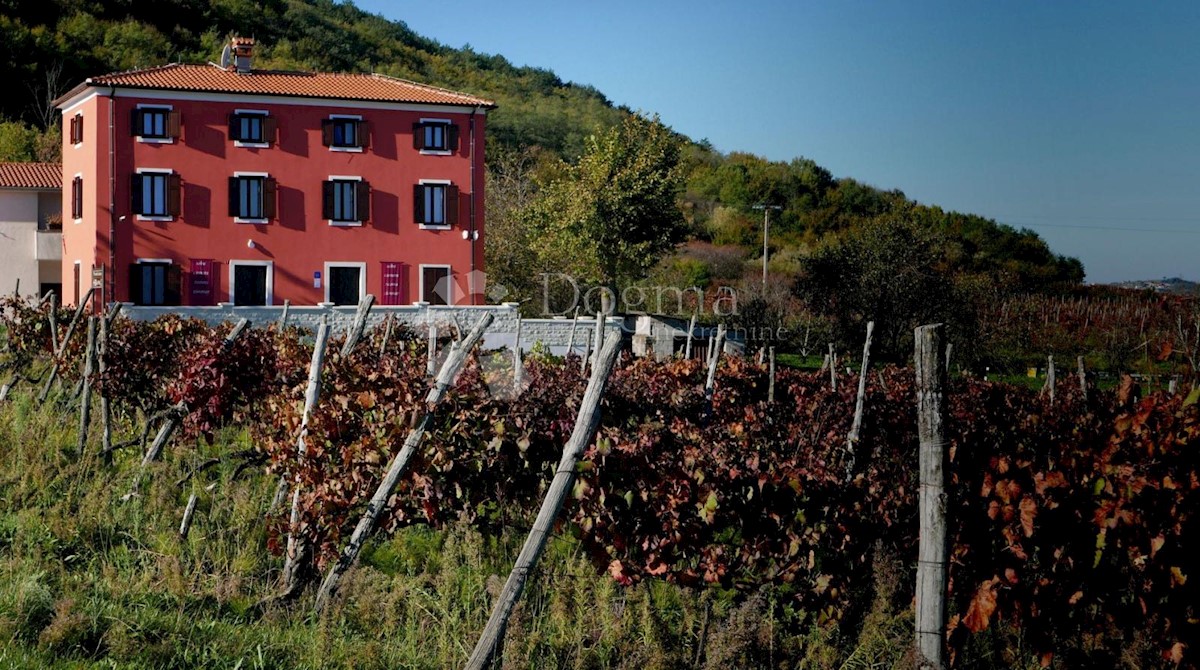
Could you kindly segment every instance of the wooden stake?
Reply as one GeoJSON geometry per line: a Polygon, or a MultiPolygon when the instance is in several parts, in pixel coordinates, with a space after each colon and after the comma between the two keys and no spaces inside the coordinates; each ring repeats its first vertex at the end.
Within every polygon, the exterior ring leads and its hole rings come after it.
{"type": "Polygon", "coordinates": [[[724,323],[718,324],[717,333],[713,342],[712,354],[709,359],[708,371],[706,380],[705,391],[706,400],[710,410],[715,386],[715,376],[717,367],[726,335],[726,327],[724,323]]]}
{"type": "Polygon", "coordinates": [[[68,345],[79,321],[88,303],[93,297],[95,289],[93,288],[88,290],[84,297],[78,305],[64,337],[55,353],[55,361],[47,378],[43,388],[37,399],[39,403],[43,403],[48,395],[52,384],[57,378],[60,358],[68,345]]]}
{"type": "Polygon", "coordinates": [[[943,427],[945,412],[943,396],[945,373],[941,366],[943,358],[942,324],[917,327],[915,334],[920,475],[919,512],[920,520],[916,599],[916,638],[920,668],[945,669],[946,592],[948,572],[948,554],[946,516],[946,495],[944,491],[944,471],[947,453],[943,427]]]}
{"type": "Polygon", "coordinates": [[[527,580],[536,567],[549,535],[574,482],[577,462],[593,439],[599,423],[599,408],[605,385],[616,361],[621,341],[620,332],[613,332],[604,342],[592,371],[571,437],[564,447],[562,456],[531,531],[522,548],[492,611],[491,615],[465,667],[469,670],[483,670],[489,666],[503,640],[509,616],[520,597],[527,580]]]}
{"type": "Polygon", "coordinates": [[[1055,375],[1055,368],[1053,355],[1049,355],[1048,358],[1047,375],[1043,391],[1048,390],[1051,402],[1055,400],[1055,386],[1056,382],[1055,375]]]}
{"type": "Polygon", "coordinates": [[[385,355],[387,346],[390,340],[393,328],[394,318],[394,314],[388,314],[386,318],[386,323],[381,343],[379,349],[379,357],[381,358],[385,355]]]}
{"type": "Polygon", "coordinates": [[[579,314],[579,310],[577,306],[574,313],[571,329],[566,350],[564,354],[564,360],[572,354],[578,324],[579,314]]]}
{"type": "Polygon", "coordinates": [[[485,313],[463,341],[455,343],[441,368],[436,381],[425,399],[426,411],[417,426],[411,431],[401,449],[393,458],[384,477],[369,502],[365,511],[338,560],[331,568],[317,595],[315,606],[315,611],[319,614],[336,594],[341,578],[355,563],[365,541],[373,531],[381,514],[411,459],[433,422],[434,412],[448,391],[472,350],[494,318],[491,313],[485,313]]]}
{"type": "Polygon", "coordinates": [[[1082,397],[1085,404],[1087,400],[1087,386],[1086,375],[1083,356],[1077,356],[1077,373],[1082,397]]]}
{"type": "Polygon", "coordinates": [[[435,376],[436,370],[437,340],[437,326],[434,324],[430,324],[429,327],[427,353],[427,358],[426,375],[431,378],[435,376]]]}
{"type": "Polygon", "coordinates": [[[697,313],[694,312],[690,320],[687,333],[684,356],[684,360],[690,360],[692,353],[692,345],[697,318],[697,313]]]}
{"type": "Polygon", "coordinates": [[[602,341],[603,341],[604,313],[602,312],[596,314],[595,332],[591,347],[592,353],[589,359],[589,364],[594,367],[595,363],[595,357],[599,355],[602,341]]]}
{"type": "Polygon", "coordinates": [[[518,390],[523,380],[523,371],[521,341],[522,319],[518,313],[516,325],[515,341],[513,353],[514,385],[518,390]]]}
{"type": "Polygon", "coordinates": [[[837,390],[837,373],[836,368],[837,360],[833,342],[828,344],[829,350],[828,354],[829,358],[830,372],[831,388],[835,393],[837,390]]]}
{"type": "Polygon", "coordinates": [[[188,536],[192,522],[193,516],[198,499],[197,495],[194,493],[190,495],[187,503],[179,530],[179,534],[180,538],[185,540],[188,536]]]}
{"type": "Polygon", "coordinates": [[[365,329],[366,321],[375,299],[372,294],[368,294],[360,300],[354,321],[347,335],[347,338],[339,354],[344,357],[349,355],[357,345],[365,329]]]}
{"type": "Polygon", "coordinates": [[[100,334],[97,348],[98,370],[102,381],[100,396],[100,402],[102,429],[102,454],[111,454],[112,435],[111,420],[111,411],[107,389],[107,385],[102,382],[106,380],[108,344],[109,324],[108,317],[99,319],[100,334]]]}
{"type": "Polygon", "coordinates": [[[772,345],[769,349],[769,373],[768,396],[768,402],[772,404],[775,400],[775,349],[772,345]]]}
{"type": "Polygon", "coordinates": [[[79,417],[79,425],[77,437],[77,453],[82,456],[86,446],[91,414],[91,379],[94,364],[97,332],[96,325],[97,317],[88,317],[87,332],[87,345],[85,350],[81,376],[82,390],[79,417]]]}
{"type": "Polygon", "coordinates": [[[278,323],[278,329],[281,333],[285,329],[289,316],[290,300],[285,299],[282,308],[280,317],[278,323]]]}
{"type": "MultiPolygon", "coordinates": [[[[322,372],[330,329],[328,323],[322,323],[318,328],[311,360],[300,429],[297,438],[298,461],[303,461],[307,453],[308,424],[312,413],[316,408],[319,398],[322,372]]],[[[308,545],[297,539],[295,533],[299,525],[300,501],[300,487],[298,482],[293,493],[286,553],[282,576],[286,590],[293,589],[299,578],[297,567],[306,564],[305,558],[308,554],[308,545]]]]}
{"type": "Polygon", "coordinates": [[[855,407],[855,413],[850,432],[847,438],[846,481],[852,481],[855,464],[855,450],[860,434],[865,402],[865,389],[869,365],[870,351],[874,326],[873,321],[869,321],[867,327],[855,407]]]}
{"type": "Polygon", "coordinates": [[[49,298],[49,307],[48,318],[49,322],[52,351],[58,351],[57,326],[57,308],[58,304],[57,295],[51,291],[49,298]]]}
{"type": "Polygon", "coordinates": [[[589,337],[585,339],[585,348],[580,360],[580,373],[581,375],[585,373],[587,369],[587,365],[591,356],[592,348],[592,339],[589,337]]]}

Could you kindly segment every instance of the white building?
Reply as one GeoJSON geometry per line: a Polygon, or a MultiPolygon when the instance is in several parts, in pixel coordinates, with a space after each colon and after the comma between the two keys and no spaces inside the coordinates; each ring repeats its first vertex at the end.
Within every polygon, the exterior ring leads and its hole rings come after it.
{"type": "Polygon", "coordinates": [[[61,297],[62,219],[62,167],[56,163],[0,163],[0,292],[6,293],[18,288],[22,295],[43,295],[51,288],[61,297]]]}

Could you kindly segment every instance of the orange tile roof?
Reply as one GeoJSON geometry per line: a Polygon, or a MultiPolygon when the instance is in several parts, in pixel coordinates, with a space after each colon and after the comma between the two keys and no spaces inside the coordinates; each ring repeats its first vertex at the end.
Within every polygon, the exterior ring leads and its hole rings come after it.
{"type": "Polygon", "coordinates": [[[444,89],[379,74],[317,73],[287,71],[255,70],[241,74],[212,65],[176,64],[115,73],[90,78],[80,87],[59,99],[60,103],[89,86],[111,86],[133,88],[257,95],[290,96],[365,101],[495,107],[492,101],[444,89]]]}
{"type": "Polygon", "coordinates": [[[62,165],[58,163],[0,163],[0,188],[20,188],[58,190],[62,188],[62,165]]]}

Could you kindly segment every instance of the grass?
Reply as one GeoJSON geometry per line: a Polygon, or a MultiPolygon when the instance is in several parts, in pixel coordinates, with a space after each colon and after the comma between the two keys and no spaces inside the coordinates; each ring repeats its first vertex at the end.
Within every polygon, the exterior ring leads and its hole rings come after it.
{"type": "MultiPolygon", "coordinates": [[[[139,496],[123,503],[141,455],[132,450],[118,452],[112,465],[100,463],[95,444],[76,454],[74,416],[50,403],[38,406],[27,387],[0,406],[0,668],[450,668],[464,664],[524,537],[517,529],[489,536],[465,524],[439,530],[417,526],[370,542],[335,606],[318,619],[311,614],[312,590],[292,604],[273,603],[281,561],[267,552],[264,515],[276,480],[253,468],[234,481],[236,462],[223,462],[180,486],[175,483],[196,463],[250,446],[244,431],[226,429],[213,445],[176,443],[149,469],[139,496]],[[201,498],[190,536],[184,541],[177,532],[183,508],[192,492],[201,498]]],[[[748,598],[651,581],[624,589],[598,570],[566,534],[553,538],[510,623],[504,649],[504,668],[758,668],[763,667],[836,668],[854,653],[858,639],[842,640],[834,627],[810,624],[767,589],[748,598]]],[[[883,647],[897,663],[906,645],[898,638],[883,647]]]]}

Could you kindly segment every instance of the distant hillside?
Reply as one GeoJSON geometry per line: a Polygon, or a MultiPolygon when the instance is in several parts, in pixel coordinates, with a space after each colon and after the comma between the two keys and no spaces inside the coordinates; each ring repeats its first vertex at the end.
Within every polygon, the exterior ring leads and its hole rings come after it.
{"type": "MultiPolygon", "coordinates": [[[[351,4],[320,0],[111,0],[84,3],[77,0],[0,0],[0,58],[9,94],[0,99],[0,160],[54,160],[58,119],[48,101],[89,75],[178,61],[200,63],[216,59],[229,34],[257,37],[256,67],[334,71],[373,71],[456,89],[497,100],[499,107],[489,120],[490,156],[539,146],[542,167],[559,158],[574,162],[592,131],[613,126],[630,110],[615,106],[596,88],[564,82],[547,69],[515,66],[502,56],[452,48],[412,32],[404,23],[369,14],[351,4]]],[[[738,249],[747,262],[760,252],[761,214],[752,207],[765,202],[783,207],[773,223],[772,255],[781,259],[780,271],[824,241],[880,218],[909,217],[945,233],[958,271],[994,276],[1025,288],[1082,281],[1083,269],[1077,260],[1054,255],[1039,236],[980,218],[913,203],[900,191],[885,191],[848,178],[837,178],[807,158],[775,163],[744,153],[719,154],[705,143],[684,138],[689,145],[686,190],[681,202],[697,240],[738,249]]]]}
{"type": "Polygon", "coordinates": [[[1159,293],[1194,296],[1200,295],[1200,284],[1176,277],[1159,280],[1141,280],[1120,282],[1113,285],[1121,288],[1139,290],[1147,290],[1159,293]]]}

